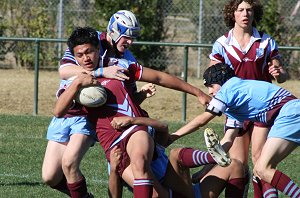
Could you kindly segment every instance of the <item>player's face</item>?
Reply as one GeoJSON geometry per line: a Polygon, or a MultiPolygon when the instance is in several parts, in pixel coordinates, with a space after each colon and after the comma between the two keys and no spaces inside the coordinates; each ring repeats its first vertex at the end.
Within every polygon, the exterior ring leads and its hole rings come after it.
{"type": "Polygon", "coordinates": [[[120,53],[124,53],[126,49],[130,47],[132,45],[133,41],[133,39],[129,37],[123,36],[122,36],[116,44],[116,46],[118,50],[120,53]]]}
{"type": "Polygon", "coordinates": [[[218,84],[212,84],[208,86],[207,85],[209,95],[211,96],[215,96],[220,89],[222,87],[218,84]]]}
{"type": "Polygon", "coordinates": [[[243,28],[247,28],[252,27],[252,23],[254,18],[254,14],[252,6],[250,4],[243,1],[240,5],[239,3],[237,10],[234,12],[235,22],[235,26],[237,25],[243,28]]]}
{"type": "Polygon", "coordinates": [[[99,50],[100,49],[96,48],[90,44],[82,44],[84,45],[79,45],[75,47],[74,48],[74,55],[80,66],[82,66],[85,70],[90,71],[94,70],[98,65],[99,61],[99,50]]]}

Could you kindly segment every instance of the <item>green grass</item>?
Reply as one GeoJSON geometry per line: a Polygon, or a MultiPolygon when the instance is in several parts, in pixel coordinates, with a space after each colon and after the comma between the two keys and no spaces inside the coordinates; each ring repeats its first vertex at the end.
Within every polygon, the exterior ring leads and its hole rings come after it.
{"type": "MultiPolygon", "coordinates": [[[[44,154],[47,142],[46,137],[47,128],[51,118],[50,117],[30,116],[0,115],[0,157],[1,161],[0,166],[0,198],[28,198],[36,197],[47,198],[59,198],[64,196],[58,192],[44,185],[41,180],[41,168],[44,154]]],[[[101,147],[97,144],[89,150],[81,164],[81,168],[87,180],[89,191],[93,192],[96,197],[107,197],[107,183],[108,179],[107,174],[105,158],[101,147]]],[[[279,169],[291,177],[295,182],[299,184],[300,174],[299,161],[300,163],[300,151],[298,147],[286,160],[280,164],[279,169]]],[[[202,131],[190,135],[177,141],[168,148],[167,153],[171,148],[178,147],[192,147],[205,149],[202,131]]],[[[169,123],[170,131],[174,131],[180,127],[183,123],[169,123]]],[[[223,127],[221,123],[213,123],[208,125],[221,132],[223,127]]],[[[132,194],[124,189],[124,197],[132,197],[132,194]]],[[[249,197],[253,197],[252,192],[252,186],[250,186],[249,193],[249,197]]],[[[198,169],[193,169],[193,172],[198,169]]]]}

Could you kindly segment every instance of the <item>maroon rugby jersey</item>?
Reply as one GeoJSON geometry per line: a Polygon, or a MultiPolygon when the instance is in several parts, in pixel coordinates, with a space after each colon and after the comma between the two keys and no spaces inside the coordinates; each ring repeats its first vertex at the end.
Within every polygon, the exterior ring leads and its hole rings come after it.
{"type": "Polygon", "coordinates": [[[213,47],[212,52],[209,56],[211,60],[222,62],[227,64],[231,66],[234,70],[237,76],[243,79],[248,79],[261,80],[271,82],[273,77],[269,74],[268,67],[267,63],[271,61],[272,59],[280,57],[277,46],[276,42],[268,35],[264,33],[256,31],[258,30],[253,27],[253,34],[248,45],[245,50],[241,50],[235,38],[234,38],[232,30],[231,30],[216,41],[213,47]]]}
{"type": "Polygon", "coordinates": [[[137,64],[131,64],[128,69],[129,69],[129,75],[130,79],[126,81],[121,81],[112,79],[102,78],[98,79],[107,92],[107,102],[103,106],[96,108],[88,108],[88,116],[89,120],[96,123],[96,130],[98,139],[105,152],[107,151],[112,143],[121,135],[124,130],[120,131],[114,129],[110,124],[114,117],[126,116],[137,117],[148,117],[147,113],[137,104],[136,105],[133,99],[133,93],[130,84],[134,81],[139,79],[141,75],[142,71],[142,67],[137,64]]]}

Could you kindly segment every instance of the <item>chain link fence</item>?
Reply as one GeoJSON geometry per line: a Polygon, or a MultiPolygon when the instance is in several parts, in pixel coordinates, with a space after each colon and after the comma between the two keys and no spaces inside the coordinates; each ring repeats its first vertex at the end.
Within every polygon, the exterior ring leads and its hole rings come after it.
{"type": "MultiPolygon", "coordinates": [[[[27,32],[29,27],[35,28],[36,24],[43,31],[42,35],[47,38],[67,38],[70,33],[66,30],[71,27],[80,26],[91,26],[104,32],[107,21],[101,20],[101,14],[105,13],[106,10],[96,9],[94,5],[97,0],[76,0],[72,1],[60,0],[17,0],[5,0],[1,3],[0,14],[0,22],[1,26],[0,36],[7,37],[36,37],[27,32]],[[16,30],[2,31],[8,23],[16,24],[16,30]],[[98,18],[98,25],[90,19],[98,18]],[[47,20],[44,20],[43,16],[47,16],[47,20]]],[[[163,0],[167,1],[165,8],[164,30],[165,38],[160,42],[200,43],[209,44],[213,44],[216,39],[228,31],[223,21],[222,9],[226,1],[212,0],[191,0],[187,1],[175,0],[163,0]]],[[[4,42],[0,40],[0,67],[10,68],[23,67],[33,62],[34,58],[34,48],[33,43],[10,41],[4,42]],[[15,54],[23,54],[24,58],[20,59],[15,54]]],[[[285,45],[300,46],[300,0],[287,0],[282,2],[278,0],[278,11],[281,17],[281,25],[284,24],[285,30],[284,34],[293,36],[290,43],[281,43],[277,41],[280,45],[285,45]]],[[[183,69],[184,56],[182,47],[161,47],[166,55],[161,56],[161,50],[151,55],[151,65],[165,64],[167,72],[180,75],[183,69]]],[[[41,68],[48,69],[56,69],[59,60],[63,52],[66,47],[66,43],[43,43],[41,46],[41,68]]],[[[189,57],[188,61],[189,69],[189,75],[198,76],[209,63],[208,55],[211,49],[199,48],[191,48],[189,51],[189,57]]],[[[287,50],[282,51],[284,65],[288,66],[293,69],[293,73],[298,77],[300,76],[299,51],[287,50]]],[[[260,0],[265,4],[268,0],[260,0]]],[[[143,20],[139,22],[143,25],[143,20]]]]}

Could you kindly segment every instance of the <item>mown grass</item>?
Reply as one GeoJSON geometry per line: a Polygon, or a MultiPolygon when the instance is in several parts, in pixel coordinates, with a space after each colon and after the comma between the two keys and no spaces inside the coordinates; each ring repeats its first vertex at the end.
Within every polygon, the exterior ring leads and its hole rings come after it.
{"type": "MultiPolygon", "coordinates": [[[[46,137],[47,128],[51,118],[50,117],[14,115],[0,115],[0,157],[1,161],[0,166],[0,198],[11,198],[9,197],[24,198],[40,197],[47,198],[58,198],[65,196],[51,189],[43,184],[41,178],[41,168],[44,154],[47,142],[46,137]]],[[[107,197],[107,181],[108,181],[105,158],[101,148],[98,144],[89,150],[82,162],[81,168],[87,180],[89,191],[93,192],[96,198],[107,197]]],[[[298,147],[278,168],[290,176],[294,181],[299,184],[300,174],[299,161],[300,163],[300,151],[298,147]]],[[[186,137],[173,144],[168,148],[167,153],[172,148],[185,146],[205,149],[202,131],[202,129],[197,132],[186,137]]],[[[183,123],[169,122],[170,131],[174,131],[180,127],[183,123]]],[[[221,123],[212,123],[208,125],[220,132],[223,127],[221,123]]],[[[125,189],[122,197],[132,197],[132,194],[125,189]]],[[[252,186],[250,186],[249,193],[249,197],[253,197],[253,193],[252,186]]],[[[193,168],[193,172],[197,170],[193,168]]]]}

